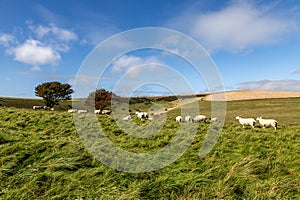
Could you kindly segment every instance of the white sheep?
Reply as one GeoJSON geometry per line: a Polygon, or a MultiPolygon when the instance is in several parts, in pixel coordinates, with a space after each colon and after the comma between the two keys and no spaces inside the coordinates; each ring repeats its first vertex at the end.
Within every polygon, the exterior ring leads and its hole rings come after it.
{"type": "Polygon", "coordinates": [[[181,122],[182,121],[182,117],[180,116],[178,116],[174,119],[176,119],[176,122],[181,122]]]}
{"type": "Polygon", "coordinates": [[[246,126],[251,126],[253,129],[256,121],[254,118],[243,118],[239,116],[237,116],[236,119],[239,120],[239,123],[242,124],[243,128],[246,126]]]}
{"type": "Polygon", "coordinates": [[[272,126],[276,131],[278,123],[276,120],[272,119],[262,119],[262,117],[259,117],[255,120],[259,121],[259,122],[263,127],[264,128],[272,126]]]}
{"type": "Polygon", "coordinates": [[[127,121],[131,119],[131,117],[132,116],[128,115],[124,117],[123,120],[127,121]]]}
{"type": "Polygon", "coordinates": [[[89,111],[85,110],[79,110],[76,112],[81,113],[87,113],[89,111]]]}
{"type": "Polygon", "coordinates": [[[214,122],[218,121],[218,118],[216,117],[212,117],[214,118],[209,119],[214,122]]]}
{"type": "Polygon", "coordinates": [[[190,116],[186,116],[185,119],[186,122],[192,122],[192,117],[190,116]]]}
{"type": "Polygon", "coordinates": [[[148,113],[146,112],[138,112],[134,113],[136,114],[138,118],[142,120],[143,119],[148,119],[148,113]]]}
{"type": "Polygon", "coordinates": [[[44,107],[42,106],[33,106],[34,111],[36,109],[42,109],[44,107]]]}
{"type": "Polygon", "coordinates": [[[103,109],[102,114],[107,114],[108,115],[113,111],[111,110],[104,110],[103,109]]]}
{"type": "Polygon", "coordinates": [[[94,110],[94,114],[100,114],[101,112],[101,110],[94,110]]]}
{"type": "Polygon", "coordinates": [[[197,122],[204,121],[205,122],[207,118],[205,115],[197,115],[194,119],[193,117],[193,122],[197,122]]]}
{"type": "Polygon", "coordinates": [[[69,108],[68,113],[76,113],[77,111],[77,109],[70,109],[69,108]]]}

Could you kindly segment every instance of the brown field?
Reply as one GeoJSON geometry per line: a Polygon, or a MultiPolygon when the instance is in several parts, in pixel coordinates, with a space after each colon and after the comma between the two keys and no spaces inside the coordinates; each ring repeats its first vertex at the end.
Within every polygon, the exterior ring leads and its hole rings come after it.
{"type": "MultiPolygon", "coordinates": [[[[300,92],[296,92],[276,91],[258,91],[252,90],[254,91],[246,90],[242,90],[238,91],[234,91],[226,92],[225,95],[226,101],[244,100],[259,99],[263,99],[282,98],[287,98],[300,97],[300,92]]],[[[210,101],[213,99],[214,100],[218,100],[224,95],[216,94],[210,94],[204,97],[203,100],[210,101]]]]}

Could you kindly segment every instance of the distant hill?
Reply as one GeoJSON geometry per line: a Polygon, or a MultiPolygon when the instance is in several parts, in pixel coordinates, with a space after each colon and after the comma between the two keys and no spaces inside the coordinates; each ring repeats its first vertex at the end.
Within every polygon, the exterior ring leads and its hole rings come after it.
{"type": "MultiPolygon", "coordinates": [[[[287,98],[300,97],[300,92],[296,92],[278,91],[269,91],[251,90],[241,90],[237,91],[233,91],[225,92],[225,95],[226,101],[245,100],[258,99],[262,99],[281,98],[287,98]]],[[[219,93],[214,93],[216,94],[209,94],[204,97],[203,100],[209,101],[214,100],[218,100],[222,99],[223,95],[219,93]]]]}

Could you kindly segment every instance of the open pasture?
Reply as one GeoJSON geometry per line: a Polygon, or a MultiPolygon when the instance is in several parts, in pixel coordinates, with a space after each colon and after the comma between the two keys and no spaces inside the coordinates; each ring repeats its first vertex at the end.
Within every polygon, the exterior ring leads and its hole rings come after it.
{"type": "MultiPolygon", "coordinates": [[[[272,199],[300,199],[300,124],[299,120],[300,112],[300,98],[285,99],[252,100],[227,102],[227,111],[226,122],[219,140],[210,153],[203,159],[199,159],[198,154],[207,131],[209,127],[208,123],[200,123],[196,134],[189,149],[175,163],[156,171],[136,174],[121,172],[106,166],[91,156],[86,150],[78,136],[73,120],[73,116],[65,111],[51,111],[4,107],[0,107],[0,199],[272,199]],[[276,132],[272,128],[264,129],[259,127],[251,128],[243,128],[235,119],[236,114],[248,117],[255,117],[260,116],[277,119],[279,123],[279,128],[276,132]]],[[[168,112],[167,120],[161,131],[151,138],[145,139],[131,137],[118,127],[112,115],[99,115],[99,122],[102,126],[107,136],[113,143],[126,150],[136,152],[150,152],[161,148],[171,141],[180,124],[175,122],[175,116],[180,114],[180,109],[175,109],[168,112]]],[[[210,102],[199,101],[200,112],[210,117],[210,102]]],[[[143,126],[150,122],[133,119],[133,123],[143,126]]],[[[138,109],[138,104],[132,105],[132,109],[138,109]]]]}

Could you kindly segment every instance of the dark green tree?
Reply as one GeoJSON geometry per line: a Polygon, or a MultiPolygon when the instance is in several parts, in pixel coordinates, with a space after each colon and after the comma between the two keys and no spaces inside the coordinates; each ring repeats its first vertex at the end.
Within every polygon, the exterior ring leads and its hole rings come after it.
{"type": "Polygon", "coordinates": [[[94,92],[90,93],[88,97],[85,102],[85,105],[93,107],[96,109],[100,110],[101,112],[105,109],[103,108],[110,106],[113,93],[109,91],[102,88],[103,89],[99,89],[94,92]]]}
{"type": "Polygon", "coordinates": [[[43,98],[43,102],[44,102],[46,106],[51,108],[55,105],[58,105],[61,100],[67,100],[71,99],[71,95],[74,91],[69,84],[63,84],[59,82],[55,81],[53,82],[46,82],[39,85],[35,88],[35,95],[43,98]]]}

